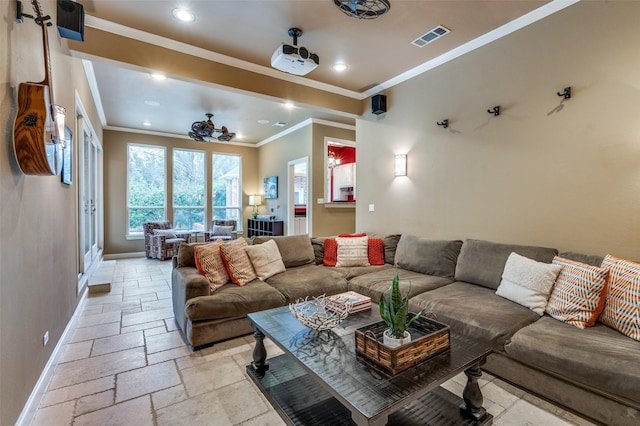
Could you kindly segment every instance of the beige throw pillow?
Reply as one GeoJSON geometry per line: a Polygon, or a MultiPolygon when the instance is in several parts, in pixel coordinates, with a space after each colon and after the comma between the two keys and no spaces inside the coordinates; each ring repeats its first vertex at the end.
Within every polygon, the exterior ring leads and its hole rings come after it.
{"type": "Polygon", "coordinates": [[[512,252],[507,259],[503,273],[501,282],[496,291],[497,295],[505,298],[528,308],[532,310],[541,316],[543,315],[551,292],[557,277],[562,267],[561,265],[549,264],[536,261],[512,252]]]}
{"type": "Polygon", "coordinates": [[[368,266],[370,266],[368,258],[368,239],[367,235],[362,237],[337,237],[336,240],[338,246],[336,267],[368,266]]]}
{"type": "Polygon", "coordinates": [[[249,257],[259,279],[263,281],[274,275],[286,271],[285,267],[277,245],[274,240],[270,240],[265,243],[246,247],[246,251],[249,257]]]}

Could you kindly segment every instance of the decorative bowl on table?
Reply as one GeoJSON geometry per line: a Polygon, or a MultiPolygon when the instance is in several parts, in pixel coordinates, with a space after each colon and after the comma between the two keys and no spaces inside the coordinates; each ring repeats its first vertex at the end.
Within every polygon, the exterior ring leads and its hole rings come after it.
{"type": "Polygon", "coordinates": [[[296,303],[289,304],[289,308],[294,317],[304,325],[314,330],[319,331],[328,330],[336,326],[349,315],[352,307],[351,303],[347,302],[339,306],[331,306],[330,309],[327,305],[325,296],[321,295],[310,300],[307,298],[297,300],[296,303]]]}

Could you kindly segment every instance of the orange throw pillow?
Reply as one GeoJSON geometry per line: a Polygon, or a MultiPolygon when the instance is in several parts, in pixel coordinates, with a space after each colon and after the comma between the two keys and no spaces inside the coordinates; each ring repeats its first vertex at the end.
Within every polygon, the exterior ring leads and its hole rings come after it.
{"type": "Polygon", "coordinates": [[[384,265],[385,261],[384,256],[384,244],[382,238],[368,238],[368,257],[370,265],[384,265]]]}
{"type": "Polygon", "coordinates": [[[338,248],[336,238],[328,238],[324,240],[324,250],[323,265],[328,266],[335,267],[337,262],[337,252],[338,248]]]}
{"type": "Polygon", "coordinates": [[[204,276],[209,280],[210,286],[210,293],[213,293],[217,289],[225,284],[229,281],[229,276],[221,256],[220,248],[223,244],[222,240],[218,240],[209,244],[194,246],[194,255],[196,266],[200,274],[204,276]]]}
{"type": "Polygon", "coordinates": [[[243,237],[223,244],[220,248],[221,254],[227,271],[232,281],[237,285],[242,286],[257,278],[257,275],[246,251],[247,243],[243,237]]]}

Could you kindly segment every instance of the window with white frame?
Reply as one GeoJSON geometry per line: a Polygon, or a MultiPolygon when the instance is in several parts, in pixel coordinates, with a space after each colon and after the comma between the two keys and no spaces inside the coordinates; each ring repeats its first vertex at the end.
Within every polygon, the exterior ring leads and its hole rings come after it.
{"type": "Polygon", "coordinates": [[[212,209],[213,219],[232,219],[236,220],[238,229],[242,229],[242,222],[240,218],[242,195],[241,168],[241,162],[242,158],[240,155],[230,154],[214,153],[212,156],[212,209]]]}
{"type": "Polygon", "coordinates": [[[166,149],[163,147],[147,145],[128,144],[127,151],[127,195],[128,235],[143,235],[142,223],[149,221],[162,220],[166,217],[166,149]]]}
{"type": "Polygon", "coordinates": [[[176,230],[196,230],[201,231],[206,229],[205,222],[206,190],[205,179],[205,152],[192,150],[178,149],[173,149],[173,225],[176,230]]]}

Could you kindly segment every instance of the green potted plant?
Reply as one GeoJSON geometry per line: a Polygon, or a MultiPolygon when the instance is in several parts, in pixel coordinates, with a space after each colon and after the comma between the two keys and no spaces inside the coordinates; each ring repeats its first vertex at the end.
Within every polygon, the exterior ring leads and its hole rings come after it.
{"type": "Polygon", "coordinates": [[[408,307],[409,301],[409,295],[411,288],[410,283],[406,295],[402,296],[400,289],[398,272],[396,271],[392,284],[386,292],[381,295],[379,305],[381,316],[388,328],[383,332],[383,344],[389,347],[395,347],[411,342],[411,337],[408,331],[409,326],[423,313],[424,309],[419,312],[409,319],[408,307]]]}

